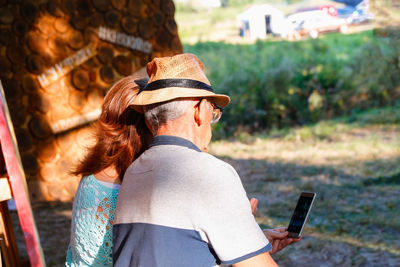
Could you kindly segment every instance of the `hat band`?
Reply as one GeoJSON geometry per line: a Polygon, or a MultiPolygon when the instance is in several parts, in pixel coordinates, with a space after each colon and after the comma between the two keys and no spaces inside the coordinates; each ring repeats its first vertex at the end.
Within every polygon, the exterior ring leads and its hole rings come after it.
{"type": "Polygon", "coordinates": [[[142,89],[140,89],[140,92],[145,91],[151,91],[164,88],[175,87],[198,89],[206,90],[212,92],[214,92],[211,86],[205,83],[196,80],[186,79],[160,79],[147,84],[147,86],[142,89]]]}

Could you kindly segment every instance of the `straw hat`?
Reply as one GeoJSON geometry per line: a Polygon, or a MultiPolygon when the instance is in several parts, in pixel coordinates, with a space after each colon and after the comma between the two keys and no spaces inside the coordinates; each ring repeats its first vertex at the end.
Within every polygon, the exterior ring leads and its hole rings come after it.
{"type": "Polygon", "coordinates": [[[180,54],[170,57],[156,58],[147,64],[147,72],[149,79],[146,87],[142,88],[137,96],[131,103],[131,107],[140,112],[143,112],[143,106],[158,103],[164,102],[175,99],[196,97],[209,99],[221,107],[225,107],[230,101],[229,96],[214,93],[210,83],[204,72],[204,65],[194,54],[180,54]]]}

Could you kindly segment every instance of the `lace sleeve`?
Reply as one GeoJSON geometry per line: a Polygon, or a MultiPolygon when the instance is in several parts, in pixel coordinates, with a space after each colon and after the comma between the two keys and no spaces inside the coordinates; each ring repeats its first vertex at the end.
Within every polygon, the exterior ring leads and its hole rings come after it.
{"type": "Polygon", "coordinates": [[[82,179],[75,197],[71,225],[71,237],[66,265],[69,266],[80,266],[84,265],[99,266],[112,266],[112,228],[116,204],[119,190],[114,188],[109,188],[101,184],[91,175],[82,179]]]}

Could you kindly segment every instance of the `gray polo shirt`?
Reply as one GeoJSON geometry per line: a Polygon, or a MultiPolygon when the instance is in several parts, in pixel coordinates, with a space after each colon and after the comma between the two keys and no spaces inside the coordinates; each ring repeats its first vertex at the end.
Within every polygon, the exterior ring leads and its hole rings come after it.
{"type": "Polygon", "coordinates": [[[184,266],[214,266],[221,263],[227,265],[238,262],[270,250],[271,246],[252,215],[250,205],[240,179],[233,167],[209,154],[202,152],[190,141],[178,137],[166,136],[156,136],[152,146],[146,151],[127,169],[122,183],[118,200],[113,231],[113,258],[115,266],[175,267],[184,266]]]}

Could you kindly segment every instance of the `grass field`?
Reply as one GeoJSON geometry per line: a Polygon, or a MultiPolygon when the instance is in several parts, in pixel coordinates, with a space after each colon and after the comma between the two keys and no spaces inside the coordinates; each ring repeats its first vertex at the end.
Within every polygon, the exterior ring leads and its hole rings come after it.
{"type": "Polygon", "coordinates": [[[228,7],[211,9],[197,8],[195,0],[186,2],[187,6],[177,5],[176,19],[180,37],[184,45],[184,52],[196,54],[205,65],[205,71],[216,92],[227,94],[231,97],[231,104],[224,111],[224,120],[214,128],[214,137],[220,139],[249,132],[269,130],[275,127],[281,128],[296,125],[303,125],[348,114],[354,110],[393,105],[396,99],[400,98],[400,66],[399,62],[400,48],[400,28],[392,27],[400,24],[400,6],[396,1],[370,0],[370,11],[375,15],[375,19],[366,25],[351,26],[349,34],[332,33],[326,34],[315,40],[306,38],[293,42],[276,37],[268,36],[266,40],[249,40],[238,36],[236,16],[251,4],[267,3],[276,7],[287,14],[297,9],[325,4],[344,5],[337,2],[312,0],[295,1],[231,0],[228,7]]]}
{"type": "Polygon", "coordinates": [[[400,69],[396,63],[400,54],[399,46],[400,42],[395,39],[382,38],[373,31],[367,31],[349,35],[331,33],[318,40],[305,40],[297,42],[279,41],[260,41],[254,44],[234,44],[219,42],[203,42],[192,45],[184,44],[185,52],[195,53],[204,63],[206,73],[217,93],[228,94],[233,102],[224,110],[224,119],[215,129],[215,137],[222,138],[234,134],[239,134],[244,130],[262,130],[273,127],[300,125],[349,113],[356,108],[366,109],[370,107],[382,106],[394,103],[396,97],[400,96],[400,69]],[[313,101],[315,95],[317,100],[313,101]]]}

